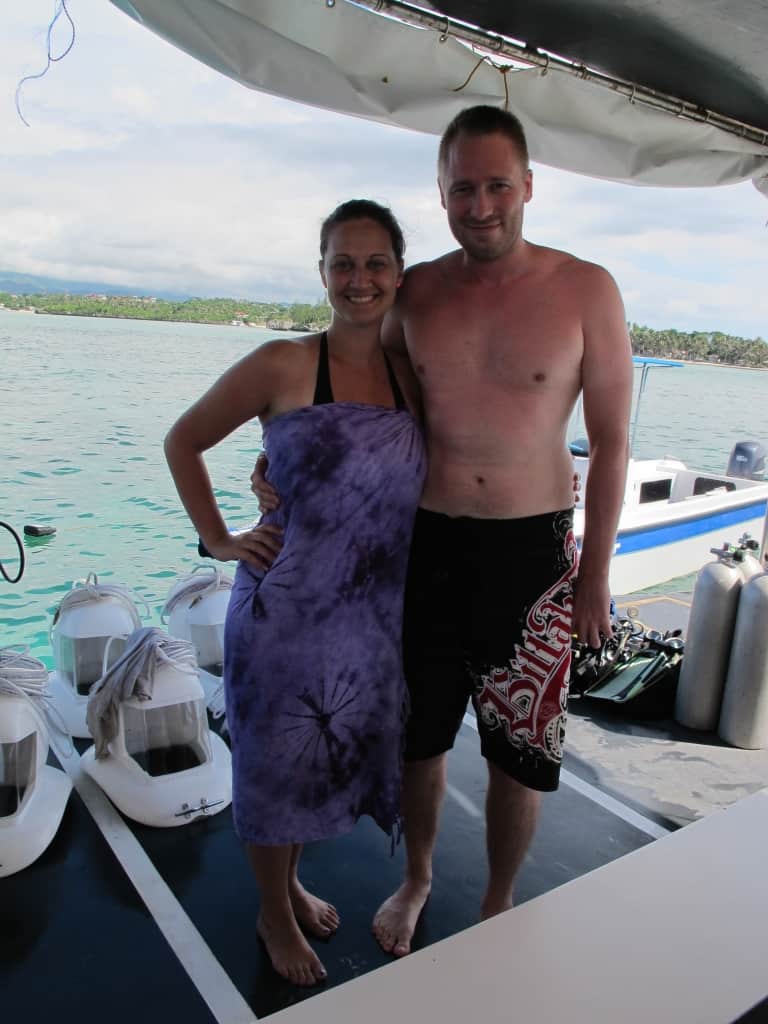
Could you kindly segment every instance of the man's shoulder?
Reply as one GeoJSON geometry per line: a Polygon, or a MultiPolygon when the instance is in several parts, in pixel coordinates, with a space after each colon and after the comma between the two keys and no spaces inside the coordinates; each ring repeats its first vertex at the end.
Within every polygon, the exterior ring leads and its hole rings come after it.
{"type": "Polygon", "coordinates": [[[437,274],[444,274],[450,265],[450,263],[456,256],[456,252],[451,252],[430,260],[426,260],[413,265],[408,268],[405,274],[405,281],[409,282],[413,281],[418,282],[425,278],[430,278],[437,274]]]}
{"type": "Polygon", "coordinates": [[[534,246],[535,257],[543,271],[558,275],[564,279],[577,281],[581,287],[592,282],[596,285],[613,281],[612,276],[606,268],[592,261],[579,257],[572,253],[542,246],[534,246]]]}
{"type": "Polygon", "coordinates": [[[405,275],[400,297],[415,301],[423,293],[428,294],[435,288],[449,281],[453,275],[459,254],[459,249],[431,260],[420,262],[409,267],[405,275]]]}
{"type": "Polygon", "coordinates": [[[544,271],[570,273],[590,274],[596,272],[605,274],[605,269],[599,265],[570,252],[529,242],[527,244],[530,258],[535,266],[544,271]]]}

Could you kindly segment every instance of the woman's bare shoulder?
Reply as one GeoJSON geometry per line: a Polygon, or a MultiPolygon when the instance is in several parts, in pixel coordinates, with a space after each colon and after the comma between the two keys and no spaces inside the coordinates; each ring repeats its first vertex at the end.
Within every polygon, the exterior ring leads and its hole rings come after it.
{"type": "Polygon", "coordinates": [[[251,352],[251,357],[260,354],[260,358],[270,361],[300,361],[307,358],[311,354],[316,353],[320,334],[311,334],[296,337],[284,338],[274,338],[264,342],[251,352]]]}
{"type": "Polygon", "coordinates": [[[272,339],[261,344],[241,359],[236,365],[242,372],[268,373],[274,375],[301,373],[305,366],[317,360],[318,334],[298,337],[272,339]]]}

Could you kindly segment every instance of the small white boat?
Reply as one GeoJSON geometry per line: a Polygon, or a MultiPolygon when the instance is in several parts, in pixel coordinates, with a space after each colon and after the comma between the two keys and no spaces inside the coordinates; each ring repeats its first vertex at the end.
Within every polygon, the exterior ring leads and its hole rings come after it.
{"type": "MultiPolygon", "coordinates": [[[[659,459],[630,459],[624,501],[610,573],[610,587],[613,594],[627,594],[696,572],[709,560],[711,548],[738,541],[744,533],[760,541],[768,503],[768,482],[765,478],[765,453],[760,445],[746,441],[733,447],[725,474],[691,469],[678,459],[666,457],[659,459]]],[[[584,531],[584,486],[590,469],[586,442],[578,441],[571,444],[575,469],[581,476],[581,492],[576,500],[575,533],[580,542],[584,531]]],[[[635,357],[634,362],[643,369],[633,423],[632,441],[638,420],[640,403],[650,369],[655,366],[680,367],[685,364],[670,360],[635,357]]]]}
{"type": "MultiPolygon", "coordinates": [[[[613,594],[629,594],[698,571],[710,557],[710,549],[737,540],[746,532],[758,541],[762,532],[768,498],[768,482],[719,476],[690,469],[680,460],[666,458],[659,460],[631,460],[615,549],[610,570],[610,587],[613,594]]],[[[584,529],[584,511],[579,498],[575,518],[576,535],[580,540],[584,529]]],[[[588,458],[575,457],[577,472],[588,475],[588,458]]]]}

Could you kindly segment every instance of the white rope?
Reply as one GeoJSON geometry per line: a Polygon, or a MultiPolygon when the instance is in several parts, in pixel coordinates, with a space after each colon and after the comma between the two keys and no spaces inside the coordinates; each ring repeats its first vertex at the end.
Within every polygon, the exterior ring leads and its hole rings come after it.
{"type": "Polygon", "coordinates": [[[68,742],[63,756],[70,757],[74,752],[74,746],[63,717],[53,704],[48,688],[48,670],[43,663],[29,654],[29,647],[25,645],[11,645],[0,648],[0,695],[20,696],[26,700],[42,728],[47,741],[49,728],[61,734],[68,742]]]}
{"type": "Polygon", "coordinates": [[[95,757],[100,758],[108,756],[109,743],[116,736],[118,725],[117,718],[119,703],[129,699],[148,700],[152,697],[155,670],[158,664],[163,662],[198,678],[198,668],[193,645],[187,641],[172,637],[156,627],[144,627],[135,631],[127,638],[126,647],[120,656],[90,689],[85,719],[95,743],[95,757]]]}
{"type": "Polygon", "coordinates": [[[218,720],[224,716],[226,712],[224,684],[222,681],[216,688],[208,699],[206,704],[214,720],[218,720]]]}
{"type": "Polygon", "coordinates": [[[218,567],[206,565],[199,565],[187,576],[180,579],[174,587],[161,612],[161,620],[165,625],[167,616],[182,602],[189,600],[190,596],[194,595],[190,603],[190,608],[202,600],[209,594],[216,593],[221,590],[232,590],[233,580],[222,572],[218,567]]]}
{"type": "Polygon", "coordinates": [[[150,610],[146,602],[123,585],[99,583],[97,574],[89,573],[85,580],[76,581],[67,595],[61,600],[54,613],[51,626],[51,631],[60,618],[63,612],[77,605],[105,600],[115,600],[122,604],[129,612],[135,629],[141,628],[141,619],[136,605],[141,604],[149,617],[150,610]]]}

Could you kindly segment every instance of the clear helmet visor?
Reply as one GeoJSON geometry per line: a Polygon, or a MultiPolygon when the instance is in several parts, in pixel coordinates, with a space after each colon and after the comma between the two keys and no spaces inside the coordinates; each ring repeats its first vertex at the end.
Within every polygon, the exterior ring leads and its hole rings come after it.
{"type": "Polygon", "coordinates": [[[0,819],[11,817],[20,809],[25,800],[29,798],[33,789],[37,772],[37,733],[33,732],[15,742],[0,742],[0,819]]]}
{"type": "Polygon", "coordinates": [[[200,668],[214,676],[221,677],[223,673],[223,652],[224,622],[211,624],[205,623],[189,623],[190,639],[194,647],[197,663],[200,668]]]}
{"type": "Polygon", "coordinates": [[[62,633],[56,635],[55,655],[56,665],[59,673],[79,696],[87,696],[93,684],[100,679],[106,668],[112,665],[123,652],[126,646],[126,638],[113,636],[71,637],[62,633]],[[105,651],[107,655],[105,664],[105,651]]]}
{"type": "Polygon", "coordinates": [[[148,774],[153,777],[173,774],[197,767],[211,761],[212,757],[204,700],[197,699],[153,708],[145,708],[124,704],[121,710],[125,747],[128,754],[148,774]]]}

